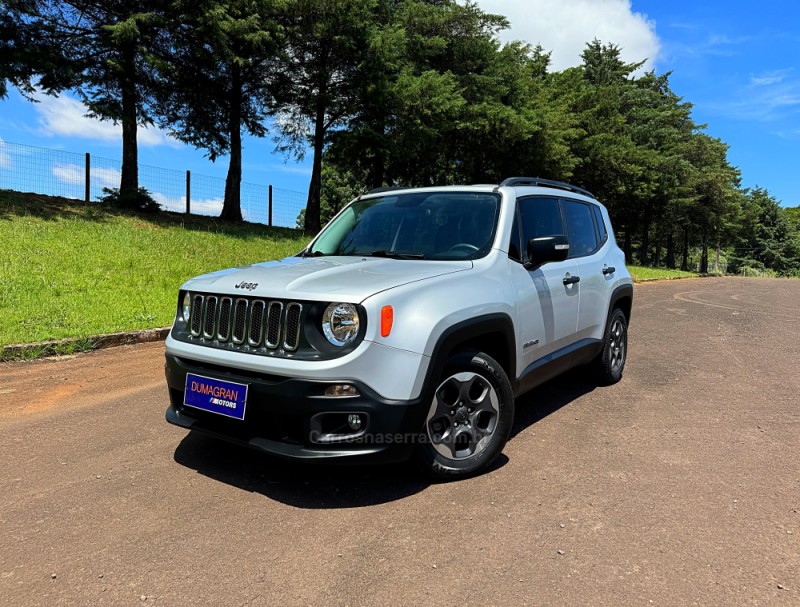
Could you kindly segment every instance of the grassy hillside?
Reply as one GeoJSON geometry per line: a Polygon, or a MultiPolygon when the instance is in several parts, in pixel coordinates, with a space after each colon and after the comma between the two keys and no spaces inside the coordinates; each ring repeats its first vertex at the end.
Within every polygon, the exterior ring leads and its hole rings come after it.
{"type": "Polygon", "coordinates": [[[0,190],[0,345],[74,337],[80,338],[103,333],[166,326],[172,323],[180,283],[195,275],[223,268],[284,257],[296,253],[308,240],[295,230],[267,227],[257,224],[233,224],[217,219],[166,213],[149,216],[123,212],[92,203],[0,190]]]}
{"type": "MultiPolygon", "coordinates": [[[[218,219],[176,214],[138,215],[108,208],[99,204],[0,190],[0,346],[66,338],[82,338],[107,333],[167,326],[172,322],[179,285],[190,277],[218,269],[284,257],[295,253],[305,245],[307,239],[295,230],[265,227],[259,224],[232,224],[218,219]]],[[[661,269],[630,267],[635,280],[644,280],[690,276],[695,274],[661,269]]]]}

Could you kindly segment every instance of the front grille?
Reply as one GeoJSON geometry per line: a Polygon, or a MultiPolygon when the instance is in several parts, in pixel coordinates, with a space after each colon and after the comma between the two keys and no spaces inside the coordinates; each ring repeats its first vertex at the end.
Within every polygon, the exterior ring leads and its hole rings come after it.
{"type": "Polygon", "coordinates": [[[232,339],[234,343],[238,345],[243,343],[246,337],[247,319],[247,314],[248,304],[247,300],[241,299],[237,299],[234,310],[234,316],[232,326],[232,339]]]}
{"type": "Polygon", "coordinates": [[[265,303],[260,300],[252,301],[250,317],[250,328],[248,336],[248,344],[256,347],[260,345],[262,339],[263,315],[265,307],[265,303]]]}
{"type": "Polygon", "coordinates": [[[283,303],[274,301],[269,304],[268,311],[268,317],[266,334],[265,339],[265,344],[267,348],[274,349],[278,347],[280,338],[281,319],[283,308],[283,303]]]}
{"type": "Polygon", "coordinates": [[[293,352],[298,349],[301,339],[303,306],[297,302],[284,303],[280,301],[257,299],[223,297],[195,294],[191,297],[192,305],[188,330],[192,337],[202,338],[206,345],[216,345],[220,347],[227,342],[249,351],[265,347],[271,350],[276,350],[280,347],[287,352],[293,352]]]}
{"type": "Polygon", "coordinates": [[[232,305],[232,299],[229,297],[225,297],[221,300],[219,316],[219,328],[217,336],[218,339],[223,342],[227,341],[230,337],[230,324],[232,305]]]}
{"type": "Polygon", "coordinates": [[[284,348],[289,351],[293,351],[297,349],[299,343],[300,329],[300,315],[302,311],[302,306],[298,303],[294,302],[287,305],[284,348]]]}
{"type": "Polygon", "coordinates": [[[204,325],[203,336],[208,339],[215,337],[215,330],[217,306],[217,298],[213,296],[206,297],[206,308],[204,318],[204,325]]]}

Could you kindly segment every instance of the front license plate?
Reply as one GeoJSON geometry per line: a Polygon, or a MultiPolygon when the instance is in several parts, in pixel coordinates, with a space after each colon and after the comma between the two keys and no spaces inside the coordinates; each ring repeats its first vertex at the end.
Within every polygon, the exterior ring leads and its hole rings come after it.
{"type": "Polygon", "coordinates": [[[202,376],[189,373],[186,377],[184,400],[185,405],[240,420],[244,420],[248,386],[246,385],[202,376]]]}

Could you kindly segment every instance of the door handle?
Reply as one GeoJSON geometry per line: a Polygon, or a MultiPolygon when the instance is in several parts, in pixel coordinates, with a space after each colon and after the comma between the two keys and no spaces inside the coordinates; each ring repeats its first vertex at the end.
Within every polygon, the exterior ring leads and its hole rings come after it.
{"type": "Polygon", "coordinates": [[[577,283],[581,280],[579,276],[568,276],[563,279],[563,284],[565,285],[569,285],[577,283]]]}
{"type": "Polygon", "coordinates": [[[615,267],[604,266],[602,270],[603,275],[606,275],[611,274],[615,272],[615,267]]]}

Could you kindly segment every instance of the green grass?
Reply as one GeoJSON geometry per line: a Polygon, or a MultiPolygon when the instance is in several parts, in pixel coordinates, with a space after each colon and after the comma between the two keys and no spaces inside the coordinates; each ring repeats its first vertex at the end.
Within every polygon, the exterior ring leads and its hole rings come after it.
{"type": "Polygon", "coordinates": [[[696,277],[699,275],[694,272],[688,272],[680,270],[673,270],[661,268],[656,268],[628,265],[627,267],[636,282],[665,279],[684,278],[696,277]]]}
{"type": "MultiPolygon", "coordinates": [[[[92,349],[91,336],[115,332],[170,326],[176,308],[178,287],[189,277],[223,268],[285,257],[299,251],[307,241],[297,230],[224,222],[218,219],[168,213],[141,215],[112,209],[99,204],[0,190],[0,346],[73,338],[77,340],[55,348],[62,353],[92,349]]],[[[689,272],[633,266],[627,266],[636,281],[697,276],[689,272]]],[[[18,356],[37,356],[34,350],[18,356]]]]}
{"type": "Polygon", "coordinates": [[[192,276],[224,268],[285,257],[300,250],[307,241],[297,230],[224,222],[218,219],[171,214],[139,215],[116,210],[97,204],[0,190],[0,346],[67,338],[85,340],[77,345],[82,350],[88,337],[106,333],[169,326],[173,320],[179,285],[192,276]]]}

